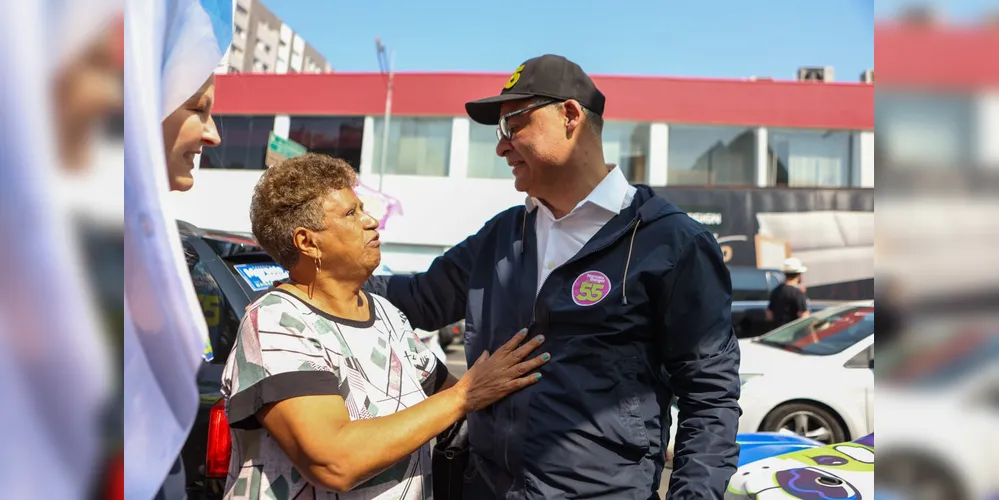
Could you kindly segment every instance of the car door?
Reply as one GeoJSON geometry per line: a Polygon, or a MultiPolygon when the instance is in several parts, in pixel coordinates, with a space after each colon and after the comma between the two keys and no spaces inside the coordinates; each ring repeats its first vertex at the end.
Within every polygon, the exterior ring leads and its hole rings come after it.
{"type": "Polygon", "coordinates": [[[846,379],[843,385],[862,406],[861,411],[863,417],[862,424],[866,426],[864,434],[873,432],[874,426],[874,344],[872,343],[854,355],[844,365],[844,371],[846,379]]]}
{"type": "Polygon", "coordinates": [[[208,329],[213,352],[213,360],[201,363],[196,379],[199,393],[199,408],[193,425],[182,452],[189,491],[214,491],[219,489],[218,481],[210,480],[203,475],[208,438],[208,429],[211,409],[221,396],[221,377],[225,362],[237,334],[246,301],[245,294],[234,285],[234,281],[216,253],[196,235],[182,234],[182,245],[196,295],[201,306],[208,329]]]}

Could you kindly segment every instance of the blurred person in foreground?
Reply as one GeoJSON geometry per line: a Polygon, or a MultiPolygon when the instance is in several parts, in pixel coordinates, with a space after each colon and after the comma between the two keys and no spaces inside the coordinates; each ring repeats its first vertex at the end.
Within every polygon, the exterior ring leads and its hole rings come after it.
{"type": "MultiPolygon", "coordinates": [[[[169,174],[170,140],[164,136],[164,122],[202,88],[221,60],[232,39],[233,0],[147,0],[125,9],[124,204],[124,347],[123,364],[124,394],[123,429],[125,473],[124,498],[153,498],[161,487],[187,440],[200,404],[196,376],[204,361],[212,358],[205,319],[185,264],[176,221],[168,206],[169,189],[181,187],[169,174]]],[[[207,120],[208,113],[197,111],[199,122],[207,120]]]]}
{"type": "Polygon", "coordinates": [[[772,322],[771,327],[775,328],[795,320],[811,316],[808,301],[802,279],[802,275],[808,270],[797,257],[786,258],[781,270],[785,275],[786,280],[771,292],[767,309],[768,320],[772,322]]]}
{"type": "Polygon", "coordinates": [[[527,326],[530,335],[545,335],[553,359],[541,369],[541,382],[467,417],[471,454],[464,486],[465,499],[521,498],[657,498],[669,435],[671,399],[678,396],[679,418],[674,464],[668,498],[722,498],[731,475],[736,471],[740,353],[731,323],[731,281],[719,247],[711,232],[644,185],[631,186],[619,168],[604,163],[601,133],[605,97],[578,65],[560,56],[546,55],[526,61],[513,73],[499,95],[465,104],[470,118],[479,123],[498,125],[496,153],[512,166],[516,190],[527,193],[526,203],[498,214],[479,231],[437,258],[424,274],[375,278],[370,284],[404,312],[416,328],[432,330],[465,318],[467,361],[507,343],[511,333],[527,326]]]}
{"type": "Polygon", "coordinates": [[[403,314],[384,299],[361,290],[381,261],[378,221],[366,213],[354,190],[357,177],[345,161],[311,153],[281,163],[264,172],[254,191],[250,215],[253,232],[263,249],[290,273],[290,279],[256,299],[246,313],[223,373],[222,392],[233,437],[231,462],[225,497],[255,500],[259,498],[423,499],[432,497],[430,472],[430,441],[469,412],[479,410],[510,393],[535,383],[541,375],[530,373],[549,359],[547,354],[522,361],[544,341],[540,335],[525,342],[525,332],[519,332],[492,353],[485,352],[458,382],[416,336],[403,314]]]}
{"type": "MultiPolygon", "coordinates": [[[[78,16],[82,2],[14,2],[6,4],[0,26],[0,66],[17,69],[5,73],[0,91],[0,253],[0,274],[5,277],[4,292],[0,298],[0,396],[5,404],[0,416],[0,426],[7,431],[1,458],[0,480],[4,485],[4,498],[82,498],[102,488],[97,477],[109,468],[102,454],[107,442],[101,431],[112,394],[115,364],[102,334],[100,320],[81,247],[78,208],[63,196],[67,158],[60,146],[60,132],[65,126],[59,116],[60,103],[54,90],[57,82],[94,46],[112,47],[107,27],[121,8],[112,1],[95,0],[88,7],[86,16],[78,16]]],[[[106,109],[116,107],[113,97],[106,107],[102,101],[89,116],[99,116],[106,109]]],[[[96,72],[115,72],[113,57],[108,57],[96,72]]]]}

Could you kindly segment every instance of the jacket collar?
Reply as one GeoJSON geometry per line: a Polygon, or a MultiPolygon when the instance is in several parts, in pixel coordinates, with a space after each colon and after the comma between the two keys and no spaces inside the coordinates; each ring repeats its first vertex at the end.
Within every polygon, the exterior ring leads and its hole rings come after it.
{"type": "MultiPolygon", "coordinates": [[[[617,215],[621,213],[630,185],[620,168],[613,164],[608,164],[609,172],[585,198],[576,205],[573,212],[588,204],[595,206],[617,215]]],[[[540,199],[528,196],[525,201],[528,212],[534,211],[541,203],[540,199]]]]}

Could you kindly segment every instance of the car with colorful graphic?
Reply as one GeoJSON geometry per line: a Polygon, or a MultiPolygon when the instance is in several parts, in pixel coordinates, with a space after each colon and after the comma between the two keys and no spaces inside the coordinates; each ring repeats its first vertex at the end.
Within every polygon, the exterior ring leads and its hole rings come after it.
{"type": "Polygon", "coordinates": [[[824,443],[794,434],[782,433],[762,432],[758,433],[737,434],[737,442],[740,446],[739,461],[739,466],[759,460],[785,454],[804,449],[824,446],[824,443]]]}
{"type": "Polygon", "coordinates": [[[875,498],[874,477],[874,437],[873,433],[853,441],[823,445],[804,442],[771,442],[769,436],[741,436],[740,442],[744,447],[740,455],[740,466],[731,479],[725,496],[726,500],[798,499],[803,500],[858,500],[875,498]],[[760,453],[761,447],[751,445],[754,438],[760,438],[773,454],[760,453]],[[743,456],[755,452],[756,456],[750,459],[743,456]],[[743,444],[744,439],[750,441],[749,447],[743,444]],[[789,446],[797,449],[787,452],[789,446]]]}

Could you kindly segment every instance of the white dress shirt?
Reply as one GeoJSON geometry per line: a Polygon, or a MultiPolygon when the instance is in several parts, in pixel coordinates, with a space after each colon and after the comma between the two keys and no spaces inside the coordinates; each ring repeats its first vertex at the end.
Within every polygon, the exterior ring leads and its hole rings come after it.
{"type": "Polygon", "coordinates": [[[536,293],[539,293],[544,282],[551,272],[577,254],[582,248],[600,229],[623,209],[631,205],[637,189],[629,183],[619,168],[612,165],[607,176],[571,211],[560,219],[556,219],[550,210],[538,199],[529,196],[525,203],[528,211],[539,210],[536,220],[538,267],[538,281],[536,293]]]}

